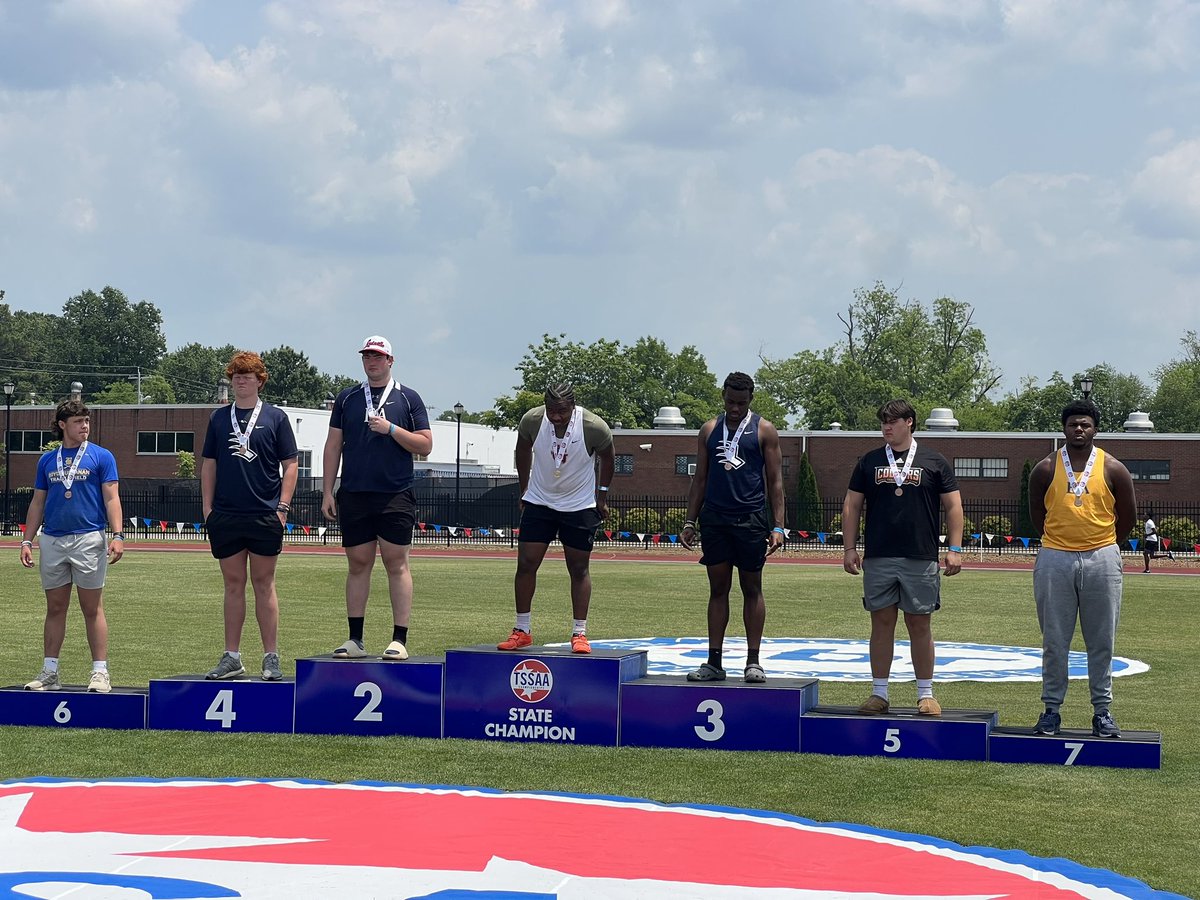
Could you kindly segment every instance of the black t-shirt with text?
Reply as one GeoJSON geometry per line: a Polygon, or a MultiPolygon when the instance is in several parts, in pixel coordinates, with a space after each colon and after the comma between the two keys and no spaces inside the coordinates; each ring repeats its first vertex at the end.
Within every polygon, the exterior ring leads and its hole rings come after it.
{"type": "MultiPolygon", "coordinates": [[[[916,455],[900,496],[895,495],[896,486],[883,446],[860,457],[851,476],[849,489],[863,494],[865,498],[865,557],[896,557],[936,561],[939,552],[941,496],[959,490],[952,468],[942,455],[918,442],[916,455]]],[[[896,464],[902,471],[910,450],[896,455],[896,464]]]]}

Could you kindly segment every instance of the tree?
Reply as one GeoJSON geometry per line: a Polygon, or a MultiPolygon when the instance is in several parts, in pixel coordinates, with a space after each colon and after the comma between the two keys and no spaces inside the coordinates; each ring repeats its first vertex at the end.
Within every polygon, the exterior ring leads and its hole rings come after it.
{"type": "Polygon", "coordinates": [[[305,354],[285,345],[260,353],[268,373],[268,380],[261,392],[264,399],[272,403],[312,408],[322,408],[329,386],[328,377],[324,375],[310,362],[305,354]]]}
{"type": "Polygon", "coordinates": [[[215,402],[218,383],[224,372],[229,360],[238,349],[230,344],[217,348],[202,345],[198,343],[189,343],[165,355],[159,365],[158,373],[170,383],[179,402],[184,403],[204,404],[215,402]]]}
{"type": "Polygon", "coordinates": [[[800,459],[797,492],[797,514],[793,525],[796,530],[815,532],[823,530],[823,512],[820,495],[815,474],[807,453],[803,452],[800,459]]]}
{"type": "Polygon", "coordinates": [[[697,427],[720,409],[719,392],[702,356],[692,346],[672,355],[662,342],[649,337],[640,339],[633,347],[623,347],[619,341],[601,339],[590,345],[566,340],[566,334],[544,335],[540,344],[531,346],[516,367],[522,381],[514,387],[515,394],[497,397],[494,408],[483,415],[483,422],[494,427],[515,427],[527,410],[542,403],[546,387],[563,381],[574,385],[576,401],[616,427],[651,427],[661,406],[678,406],[690,427],[697,427]]]}
{"type": "Polygon", "coordinates": [[[62,362],[74,364],[78,369],[78,379],[83,383],[85,392],[94,391],[117,375],[131,374],[140,368],[147,374],[156,370],[166,348],[161,310],[147,301],[131,304],[122,292],[108,285],[99,294],[88,290],[65,301],[60,323],[62,362]]]}
{"type": "Polygon", "coordinates": [[[845,338],[823,351],[805,350],[781,361],[763,357],[755,378],[792,413],[800,417],[800,425],[824,427],[837,420],[847,428],[872,430],[877,426],[875,412],[882,403],[897,397],[908,398],[916,408],[942,406],[965,409],[985,401],[989,392],[999,384],[1002,375],[989,360],[984,333],[973,324],[973,309],[969,304],[944,297],[936,299],[929,310],[913,299],[902,303],[897,292],[877,282],[871,290],[858,289],[845,314],[839,314],[845,338]]]}
{"type": "Polygon", "coordinates": [[[95,405],[134,405],[138,403],[137,389],[132,382],[122,380],[109,383],[100,390],[91,395],[91,403],[95,405]]]}
{"type": "Polygon", "coordinates": [[[179,451],[177,454],[177,462],[176,477],[186,479],[196,478],[196,462],[194,453],[190,451],[179,451]]]}
{"type": "Polygon", "coordinates": [[[1012,431],[1061,431],[1061,411],[1074,398],[1074,390],[1059,371],[1055,371],[1044,386],[1039,387],[1036,379],[1031,376],[1022,379],[1019,389],[1005,398],[1001,405],[1004,411],[1003,417],[1006,429],[1012,431]]]}
{"type": "Polygon", "coordinates": [[[1024,463],[1022,471],[1018,504],[1016,532],[1017,536],[1030,538],[1037,537],[1029,510],[1029,480],[1034,465],[1034,461],[1027,459],[1024,463]]]}
{"type": "MultiPolygon", "coordinates": [[[[1074,376],[1073,385],[1079,385],[1084,377],[1092,379],[1093,385],[1089,398],[1097,405],[1101,414],[1100,431],[1120,431],[1132,411],[1145,411],[1151,403],[1151,392],[1145,383],[1136,375],[1118,373],[1110,364],[1102,363],[1074,376]]],[[[1061,423],[1061,409],[1058,422],[1061,423]]]]}
{"type": "MultiPolygon", "coordinates": [[[[476,413],[464,411],[461,421],[465,423],[480,424],[485,424],[483,420],[486,413],[476,413]]],[[[458,418],[453,409],[447,409],[438,415],[436,421],[443,421],[456,422],[458,418]]]]}
{"type": "Polygon", "coordinates": [[[1151,418],[1159,432],[1188,433],[1200,432],[1200,341],[1195,330],[1188,330],[1179,341],[1183,352],[1181,357],[1159,367],[1154,373],[1159,385],[1150,405],[1151,418]]]}

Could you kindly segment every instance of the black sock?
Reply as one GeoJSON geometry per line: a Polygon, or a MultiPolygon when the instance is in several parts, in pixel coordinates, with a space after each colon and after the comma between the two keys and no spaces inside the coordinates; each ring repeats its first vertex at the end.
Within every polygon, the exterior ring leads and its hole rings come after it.
{"type": "Polygon", "coordinates": [[[350,639],[358,641],[361,644],[363,640],[365,617],[348,617],[349,635],[350,639]]]}
{"type": "Polygon", "coordinates": [[[407,645],[408,627],[406,626],[394,625],[393,630],[393,635],[392,640],[397,641],[403,644],[407,645]]]}
{"type": "Polygon", "coordinates": [[[759,659],[760,649],[748,649],[746,662],[747,666],[759,664],[759,659]]]}
{"type": "Polygon", "coordinates": [[[722,649],[718,648],[715,649],[710,647],[708,653],[708,658],[707,663],[715,668],[720,669],[722,668],[722,659],[723,653],[722,649]]]}

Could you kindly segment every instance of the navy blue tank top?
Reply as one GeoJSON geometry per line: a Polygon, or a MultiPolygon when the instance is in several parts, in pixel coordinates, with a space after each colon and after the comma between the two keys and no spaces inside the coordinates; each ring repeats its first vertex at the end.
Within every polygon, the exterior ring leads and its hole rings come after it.
{"type": "MultiPolygon", "coordinates": [[[[753,413],[747,413],[752,419],[738,442],[734,458],[726,469],[724,413],[718,417],[715,425],[707,440],[708,470],[704,504],[706,508],[727,515],[742,515],[760,510],[765,507],[764,459],[759,442],[758,428],[761,417],[753,413]]],[[[737,431],[734,427],[730,432],[730,440],[737,431]]]]}

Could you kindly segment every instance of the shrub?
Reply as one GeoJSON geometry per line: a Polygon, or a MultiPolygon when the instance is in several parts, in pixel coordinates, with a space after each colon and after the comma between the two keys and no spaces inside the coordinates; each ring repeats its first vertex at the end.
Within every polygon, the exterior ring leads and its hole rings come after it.
{"type": "MultiPolygon", "coordinates": [[[[833,533],[842,533],[842,517],[841,513],[836,513],[830,520],[829,531],[833,533]]],[[[862,539],[865,529],[865,516],[860,516],[859,531],[858,537],[862,539]]]]}
{"type": "Polygon", "coordinates": [[[622,519],[622,530],[638,533],[656,533],[660,531],[661,523],[661,516],[657,511],[651,508],[634,507],[625,512],[622,519]]]}
{"type": "Polygon", "coordinates": [[[1159,534],[1164,538],[1170,541],[1172,546],[1180,549],[1191,550],[1195,544],[1200,543],[1200,528],[1190,517],[1173,515],[1166,515],[1156,521],[1159,534]]]}
{"type": "Polygon", "coordinates": [[[1012,535],[1012,529],[1011,522],[1007,517],[999,515],[985,516],[980,523],[978,531],[985,535],[989,533],[993,535],[992,542],[988,542],[986,536],[981,536],[981,542],[988,546],[1004,545],[1003,536],[1012,535]]]}
{"type": "Polygon", "coordinates": [[[673,507],[666,510],[662,520],[662,532],[668,534],[679,534],[683,529],[684,522],[686,519],[686,508],[673,507]]]}

